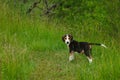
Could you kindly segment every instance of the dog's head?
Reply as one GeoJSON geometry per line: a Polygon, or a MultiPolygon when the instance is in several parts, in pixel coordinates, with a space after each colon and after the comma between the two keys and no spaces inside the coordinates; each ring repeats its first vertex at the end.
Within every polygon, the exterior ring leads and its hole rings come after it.
{"type": "Polygon", "coordinates": [[[69,45],[73,39],[73,36],[70,34],[65,34],[62,38],[63,42],[65,42],[65,44],[69,45]]]}

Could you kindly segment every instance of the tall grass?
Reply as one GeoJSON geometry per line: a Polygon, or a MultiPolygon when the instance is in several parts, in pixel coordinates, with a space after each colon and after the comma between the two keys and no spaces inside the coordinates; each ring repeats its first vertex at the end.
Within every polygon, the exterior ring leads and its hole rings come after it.
{"type": "Polygon", "coordinates": [[[2,12],[0,12],[0,65],[0,76],[1,80],[89,80],[119,80],[120,78],[119,73],[120,75],[120,63],[119,44],[117,44],[117,42],[113,37],[109,36],[105,33],[103,33],[104,31],[98,29],[99,25],[94,28],[90,27],[79,27],[79,25],[76,25],[76,29],[67,27],[67,29],[63,27],[67,26],[65,25],[61,25],[54,23],[49,23],[43,22],[40,20],[35,20],[31,18],[21,16],[19,13],[10,10],[10,9],[7,5],[0,2],[0,8],[2,12]],[[68,55],[69,57],[68,51],[64,43],[62,42],[61,37],[61,36],[66,33],[72,33],[74,36],[74,38],[80,41],[100,42],[105,43],[108,47],[109,48],[105,49],[101,47],[93,47],[93,63],[89,64],[85,56],[80,54],[75,54],[75,60],[72,62],[68,62],[68,55]]]}

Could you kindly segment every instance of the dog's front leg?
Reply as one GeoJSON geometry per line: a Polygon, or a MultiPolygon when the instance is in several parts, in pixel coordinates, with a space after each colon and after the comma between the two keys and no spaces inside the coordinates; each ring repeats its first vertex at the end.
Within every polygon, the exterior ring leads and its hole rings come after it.
{"type": "Polygon", "coordinates": [[[72,61],[74,58],[74,52],[70,52],[69,59],[69,61],[72,61]]]}

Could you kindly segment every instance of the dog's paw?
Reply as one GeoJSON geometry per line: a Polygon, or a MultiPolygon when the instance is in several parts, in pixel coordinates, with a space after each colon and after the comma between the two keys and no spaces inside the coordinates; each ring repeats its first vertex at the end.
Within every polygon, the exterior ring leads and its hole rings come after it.
{"type": "Polygon", "coordinates": [[[72,55],[70,55],[69,57],[69,61],[70,63],[73,59],[74,61],[74,56],[72,55]]]}

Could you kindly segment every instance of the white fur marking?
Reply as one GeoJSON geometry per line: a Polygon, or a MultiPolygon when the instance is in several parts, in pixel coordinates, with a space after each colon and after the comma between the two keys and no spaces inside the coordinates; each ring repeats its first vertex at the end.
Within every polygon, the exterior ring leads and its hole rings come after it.
{"type": "Polygon", "coordinates": [[[104,44],[101,44],[101,46],[107,48],[104,44]]]}
{"type": "Polygon", "coordinates": [[[87,57],[87,58],[90,64],[91,62],[92,64],[92,58],[87,57]]]}
{"type": "Polygon", "coordinates": [[[66,37],[65,42],[69,47],[70,42],[69,35],[67,34],[66,37]]]}
{"type": "Polygon", "coordinates": [[[74,59],[74,55],[73,54],[69,56],[69,61],[72,61],[74,59]]]}

